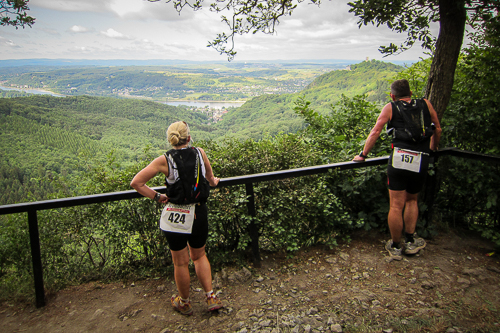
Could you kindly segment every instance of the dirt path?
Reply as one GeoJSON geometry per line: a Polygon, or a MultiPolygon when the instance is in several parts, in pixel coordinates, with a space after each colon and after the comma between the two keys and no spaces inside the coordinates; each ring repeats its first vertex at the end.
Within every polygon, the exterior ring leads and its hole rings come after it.
{"type": "Polygon", "coordinates": [[[227,268],[216,274],[214,283],[227,307],[215,314],[205,312],[204,296],[197,281],[193,278],[191,298],[195,313],[191,318],[182,316],[170,309],[169,298],[176,291],[173,282],[168,279],[146,280],[137,282],[104,284],[96,282],[66,289],[49,299],[45,308],[37,309],[30,305],[3,303],[0,307],[1,332],[270,332],[500,332],[500,253],[486,256],[495,250],[491,244],[471,235],[442,234],[429,242],[426,249],[417,255],[405,258],[401,261],[388,261],[382,244],[387,235],[369,233],[357,233],[352,242],[331,250],[318,247],[302,251],[290,260],[279,254],[264,254],[262,268],[227,268]]]}

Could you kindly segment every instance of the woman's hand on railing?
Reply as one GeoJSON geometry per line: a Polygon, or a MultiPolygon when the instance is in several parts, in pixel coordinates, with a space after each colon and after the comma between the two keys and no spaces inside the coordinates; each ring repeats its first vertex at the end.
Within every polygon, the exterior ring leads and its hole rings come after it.
{"type": "Polygon", "coordinates": [[[209,181],[209,185],[212,187],[216,187],[218,184],[220,180],[220,178],[218,177],[214,177],[209,181]]]}

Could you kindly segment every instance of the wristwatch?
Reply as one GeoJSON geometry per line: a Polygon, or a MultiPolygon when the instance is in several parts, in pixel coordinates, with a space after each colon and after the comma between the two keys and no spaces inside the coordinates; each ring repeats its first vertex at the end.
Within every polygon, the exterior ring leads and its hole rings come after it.
{"type": "Polygon", "coordinates": [[[363,154],[363,149],[359,154],[360,157],[367,158],[367,157],[368,156],[363,154]]]}
{"type": "Polygon", "coordinates": [[[154,201],[158,202],[160,198],[161,194],[157,192],[156,193],[153,199],[154,201]]]}

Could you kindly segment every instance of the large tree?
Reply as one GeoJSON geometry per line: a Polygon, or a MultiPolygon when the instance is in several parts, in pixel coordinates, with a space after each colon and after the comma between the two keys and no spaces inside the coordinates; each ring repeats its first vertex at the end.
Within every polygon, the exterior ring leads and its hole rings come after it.
{"type": "Polygon", "coordinates": [[[496,0],[371,0],[357,0],[349,3],[352,12],[360,18],[359,25],[374,24],[378,26],[384,24],[394,31],[408,34],[405,42],[399,46],[392,44],[380,48],[381,52],[388,55],[401,52],[413,46],[416,42],[420,42],[422,48],[433,51],[433,59],[429,75],[425,94],[437,111],[440,120],[449,102],[453,85],[455,71],[466,29],[467,24],[476,27],[495,18],[500,8],[500,1],[496,0]],[[439,22],[439,33],[436,41],[430,32],[431,22],[439,22]]]}
{"type": "Polygon", "coordinates": [[[3,26],[15,26],[15,28],[29,26],[30,28],[36,19],[26,14],[29,9],[28,4],[29,0],[0,0],[0,24],[3,26]]]}
{"type": "MultiPolygon", "coordinates": [[[[441,120],[451,95],[455,70],[466,30],[466,24],[473,26],[497,16],[500,8],[500,0],[355,0],[347,4],[351,7],[350,11],[359,18],[359,26],[370,24],[385,25],[391,30],[402,33],[407,33],[407,40],[400,46],[393,44],[379,48],[381,52],[387,55],[401,52],[413,46],[416,42],[420,42],[422,48],[433,51],[433,61],[429,75],[426,92],[426,96],[435,107],[441,120]],[[433,21],[439,23],[439,34],[437,39],[430,33],[430,25],[433,21]]],[[[217,35],[209,44],[222,54],[226,54],[230,60],[236,55],[234,40],[235,35],[260,32],[273,34],[282,17],[291,15],[298,5],[308,0],[211,0],[210,10],[221,14],[221,19],[228,25],[228,32],[223,32],[217,35]]],[[[182,11],[186,6],[197,10],[202,8],[204,0],[166,0],[173,4],[177,11],[182,11]]],[[[320,5],[321,0],[309,0],[309,2],[320,5]]],[[[153,2],[161,0],[148,0],[153,2]]]]}

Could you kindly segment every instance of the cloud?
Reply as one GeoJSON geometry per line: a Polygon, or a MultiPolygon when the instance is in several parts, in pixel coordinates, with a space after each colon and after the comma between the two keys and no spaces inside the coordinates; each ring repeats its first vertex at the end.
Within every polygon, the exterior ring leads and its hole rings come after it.
{"type": "Polygon", "coordinates": [[[85,33],[91,31],[87,28],[79,25],[73,25],[70,29],[71,32],[76,33],[85,33]]]}
{"type": "Polygon", "coordinates": [[[92,48],[84,46],[75,46],[68,49],[68,51],[72,53],[85,54],[91,54],[96,51],[94,48],[92,48]]]}
{"type": "Polygon", "coordinates": [[[0,36],[0,45],[5,45],[12,48],[20,48],[20,46],[16,44],[11,40],[0,36]]]}
{"type": "Polygon", "coordinates": [[[101,31],[101,34],[107,37],[115,39],[131,39],[131,38],[111,28],[110,28],[105,31],[101,31]]]}
{"type": "MultiPolygon", "coordinates": [[[[172,4],[160,1],[152,2],[145,0],[68,0],[61,1],[47,0],[31,0],[30,5],[58,11],[69,12],[83,12],[106,13],[110,13],[120,18],[127,19],[142,20],[153,19],[165,21],[174,21],[185,20],[193,17],[194,12],[191,8],[187,7],[183,9],[180,15],[174,8],[172,4]]],[[[208,7],[203,10],[209,11],[208,7]]]]}
{"type": "MultiPolygon", "coordinates": [[[[218,60],[226,60],[225,56],[206,46],[208,42],[213,40],[219,33],[228,32],[227,27],[221,20],[221,14],[209,11],[208,4],[216,0],[205,1],[203,10],[194,11],[186,6],[179,15],[171,4],[164,0],[153,2],[146,0],[30,0],[29,4],[33,15],[38,19],[34,29],[13,32],[2,31],[3,36],[11,40],[9,45],[5,40],[1,40],[0,57],[11,57],[15,54],[24,57],[27,53],[47,54],[51,56],[71,51],[71,57],[79,54],[95,58],[172,58],[205,60],[211,58],[218,60]],[[16,43],[22,47],[14,49],[16,43]]],[[[358,18],[349,12],[348,0],[325,0],[318,6],[311,4],[310,0],[305,0],[299,3],[291,16],[282,17],[274,35],[267,35],[262,33],[239,35],[235,36],[235,49],[238,53],[236,60],[247,59],[279,59],[347,58],[381,57],[377,47],[393,42],[398,44],[405,39],[405,35],[395,33],[386,27],[363,26],[360,30],[357,23],[358,18]]],[[[419,48],[415,47],[413,51],[417,52],[419,48]]],[[[224,13],[229,18],[229,13],[224,13]]]]}
{"type": "Polygon", "coordinates": [[[33,6],[59,11],[70,12],[101,12],[107,7],[109,2],[114,1],[112,0],[69,0],[60,1],[48,0],[30,0],[29,5],[30,7],[33,6]]]}

